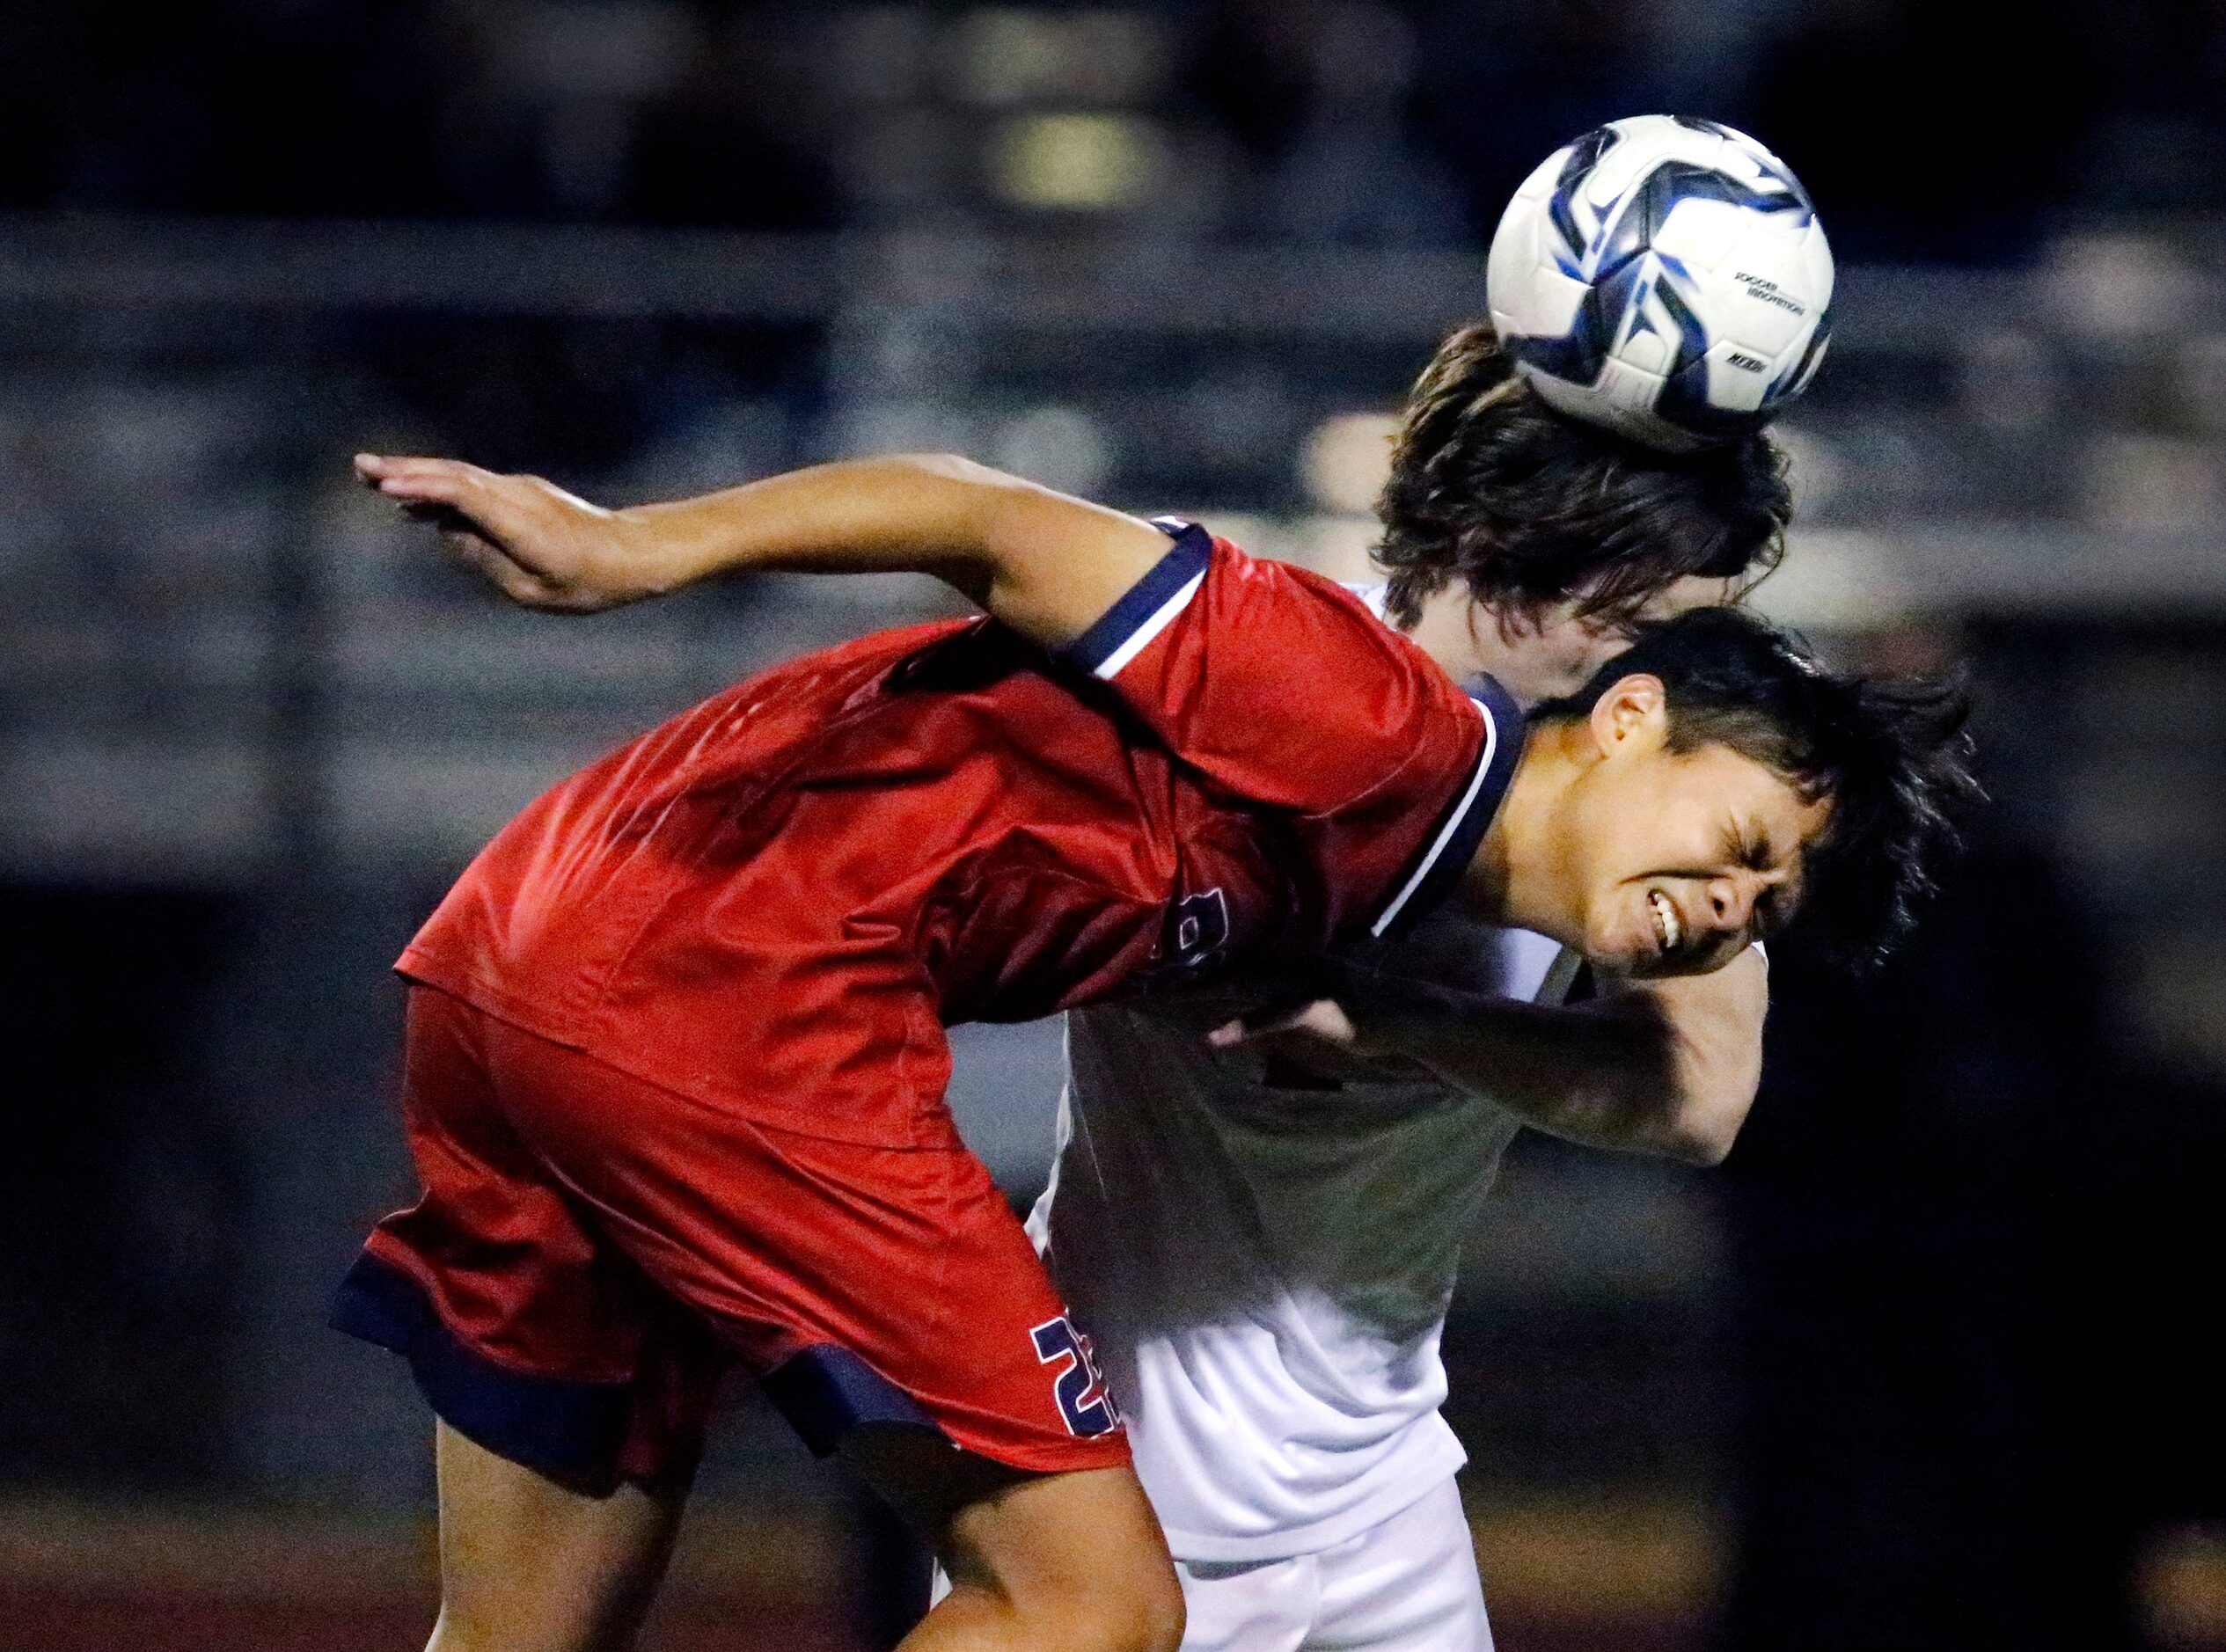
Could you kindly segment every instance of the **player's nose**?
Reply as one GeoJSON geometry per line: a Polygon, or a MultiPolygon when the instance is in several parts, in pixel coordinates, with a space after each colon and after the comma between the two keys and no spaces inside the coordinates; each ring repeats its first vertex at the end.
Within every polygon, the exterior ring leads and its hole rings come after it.
{"type": "Polygon", "coordinates": [[[1727,932],[1745,931],[1752,920],[1758,889],[1751,877],[1723,876],[1710,880],[1705,889],[1710,915],[1716,928],[1727,932]]]}

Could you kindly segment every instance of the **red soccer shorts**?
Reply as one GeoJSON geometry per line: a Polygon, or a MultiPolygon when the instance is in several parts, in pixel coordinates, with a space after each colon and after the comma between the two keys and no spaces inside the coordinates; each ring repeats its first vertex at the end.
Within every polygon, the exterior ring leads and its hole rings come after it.
{"type": "Polygon", "coordinates": [[[1087,1352],[1006,1201],[955,1133],[932,1146],[880,1147],[788,1131],[655,1086],[421,985],[410,990],[404,1092],[406,1125],[425,1196],[381,1224],[340,1291],[335,1325],[405,1355],[437,1414],[487,1448],[563,1480],[591,1486],[664,1478],[692,1466],[719,1376],[733,1364],[754,1375],[815,1451],[825,1455],[858,1422],[907,1422],[936,1429],[957,1445],[1026,1471],[1058,1472],[1126,1464],[1127,1442],[1087,1352]]]}

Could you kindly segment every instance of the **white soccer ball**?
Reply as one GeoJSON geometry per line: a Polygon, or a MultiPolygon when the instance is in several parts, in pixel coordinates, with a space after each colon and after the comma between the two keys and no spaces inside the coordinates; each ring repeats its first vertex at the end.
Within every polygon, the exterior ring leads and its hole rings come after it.
{"type": "Polygon", "coordinates": [[[1666,450],[1684,451],[1756,430],[1809,384],[1827,343],[1834,266],[1810,197],[1783,163],[1751,137],[1717,122],[1680,116],[1647,115],[1614,121],[1555,152],[1522,184],[1500,222],[1489,254],[1488,292],[1492,321],[1521,373],[1554,407],[1666,450]]]}

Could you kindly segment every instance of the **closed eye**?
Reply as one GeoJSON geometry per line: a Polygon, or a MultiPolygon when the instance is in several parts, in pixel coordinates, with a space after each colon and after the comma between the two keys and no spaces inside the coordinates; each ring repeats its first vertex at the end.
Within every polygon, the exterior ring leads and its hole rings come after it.
{"type": "Polygon", "coordinates": [[[1740,830],[1735,826],[1729,832],[1730,852],[1728,858],[1732,863],[1749,870],[1766,873],[1776,868],[1776,858],[1767,834],[1759,837],[1752,844],[1748,844],[1740,830]]]}

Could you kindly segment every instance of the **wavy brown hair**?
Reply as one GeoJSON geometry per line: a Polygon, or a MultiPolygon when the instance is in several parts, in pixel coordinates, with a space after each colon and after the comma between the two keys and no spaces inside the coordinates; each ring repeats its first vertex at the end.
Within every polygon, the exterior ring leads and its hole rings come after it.
{"type": "Polygon", "coordinates": [[[1379,509],[1384,534],[1374,557],[1389,579],[1388,613],[1402,627],[1414,625],[1427,597],[1457,579],[1505,620],[1568,602],[1595,622],[1626,628],[1657,591],[1688,574],[1754,583],[1778,563],[1791,504],[1782,450],[1763,433],[1688,454],[1664,453],[1556,413],[1520,380],[1489,325],[1459,331],[1443,344],[1410,392],[1379,509]]]}

